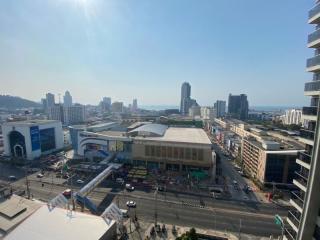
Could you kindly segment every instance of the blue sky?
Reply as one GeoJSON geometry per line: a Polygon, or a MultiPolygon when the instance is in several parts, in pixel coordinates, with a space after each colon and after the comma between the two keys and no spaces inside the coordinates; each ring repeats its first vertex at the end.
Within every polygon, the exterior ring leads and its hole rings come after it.
{"type": "Polygon", "coordinates": [[[313,28],[307,24],[307,12],[314,4],[314,0],[147,0],[9,0],[0,0],[0,94],[7,94],[19,96],[38,101],[47,92],[63,94],[65,90],[69,90],[76,102],[97,104],[103,96],[109,96],[114,100],[121,100],[128,104],[135,97],[141,105],[179,105],[180,86],[183,81],[189,81],[192,87],[192,96],[202,105],[212,105],[216,99],[227,99],[228,94],[247,93],[251,105],[275,105],[298,106],[308,104],[308,98],[303,96],[304,82],[311,80],[312,76],[305,72],[305,60],[313,54],[306,46],[308,32],[312,32],[313,28]]]}

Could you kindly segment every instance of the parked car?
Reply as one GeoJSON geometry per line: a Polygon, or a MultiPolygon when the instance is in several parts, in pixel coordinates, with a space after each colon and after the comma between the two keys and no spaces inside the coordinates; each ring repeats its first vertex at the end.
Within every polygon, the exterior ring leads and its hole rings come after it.
{"type": "Polygon", "coordinates": [[[44,175],[40,173],[38,175],[37,173],[37,178],[43,178],[44,175]]]}
{"type": "Polygon", "coordinates": [[[72,190],[71,189],[68,189],[64,190],[62,194],[67,198],[70,198],[71,196],[72,190]]]}
{"type": "Polygon", "coordinates": [[[85,182],[83,180],[79,179],[76,181],[78,184],[83,184],[85,182]]]}
{"type": "Polygon", "coordinates": [[[164,186],[161,186],[161,185],[157,187],[157,190],[160,191],[165,191],[165,190],[164,186]]]}
{"type": "Polygon", "coordinates": [[[128,210],[124,209],[120,209],[122,213],[122,217],[124,218],[128,218],[129,217],[128,212],[128,210]]]}
{"type": "Polygon", "coordinates": [[[135,187],[130,184],[128,182],[125,186],[126,190],[130,191],[134,191],[135,188],[133,188],[135,187]]]}
{"type": "Polygon", "coordinates": [[[7,178],[11,181],[13,181],[17,180],[17,177],[13,175],[12,175],[7,178]]]}
{"type": "Polygon", "coordinates": [[[132,208],[136,208],[136,202],[134,201],[127,201],[127,204],[126,202],[127,207],[132,208]]]}

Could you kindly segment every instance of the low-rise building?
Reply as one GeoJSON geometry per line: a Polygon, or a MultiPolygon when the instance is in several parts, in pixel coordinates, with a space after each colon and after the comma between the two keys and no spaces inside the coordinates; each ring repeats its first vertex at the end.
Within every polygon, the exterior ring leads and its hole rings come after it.
{"type": "Polygon", "coordinates": [[[44,154],[48,154],[64,147],[64,142],[62,126],[60,121],[48,120],[29,120],[31,121],[10,122],[4,123],[2,127],[4,143],[4,152],[6,156],[8,156],[25,159],[32,160],[44,154]]]}
{"type": "Polygon", "coordinates": [[[261,185],[268,186],[275,184],[279,186],[286,186],[291,185],[294,177],[294,172],[297,170],[296,159],[299,152],[303,151],[303,147],[297,143],[293,142],[287,142],[279,141],[273,138],[261,137],[263,138],[256,138],[251,136],[249,137],[245,137],[242,142],[242,162],[244,171],[258,181],[261,185]]]}

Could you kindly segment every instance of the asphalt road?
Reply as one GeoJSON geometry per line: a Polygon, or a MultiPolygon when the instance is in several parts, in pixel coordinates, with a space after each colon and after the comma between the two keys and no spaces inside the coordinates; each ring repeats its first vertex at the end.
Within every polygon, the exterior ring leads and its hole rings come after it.
{"type": "MultiPolygon", "coordinates": [[[[159,192],[157,204],[158,221],[170,224],[215,229],[224,231],[239,232],[261,236],[279,235],[280,231],[274,223],[273,218],[274,214],[286,215],[286,210],[271,204],[266,204],[249,201],[235,201],[219,200],[210,198],[193,196],[182,194],[159,192]]],[[[109,188],[97,188],[88,196],[99,208],[102,212],[111,202],[116,202],[122,208],[126,208],[126,201],[133,200],[137,202],[136,214],[138,218],[153,222],[155,214],[155,192],[150,192],[136,191],[132,192],[120,191],[109,188]]],[[[44,201],[48,201],[53,198],[67,188],[66,186],[46,184],[43,188],[40,180],[30,181],[30,190],[33,197],[44,201]]],[[[21,189],[26,188],[24,179],[14,183],[13,185],[21,189]]],[[[79,189],[79,186],[74,188],[75,191],[79,189]]]]}

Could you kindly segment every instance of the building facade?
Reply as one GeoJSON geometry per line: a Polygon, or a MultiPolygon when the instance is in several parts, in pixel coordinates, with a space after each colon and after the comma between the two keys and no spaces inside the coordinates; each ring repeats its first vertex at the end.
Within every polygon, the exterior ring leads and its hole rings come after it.
{"type": "Polygon", "coordinates": [[[43,154],[48,154],[59,149],[63,148],[63,135],[62,126],[60,121],[40,120],[36,120],[32,121],[8,122],[3,124],[2,127],[4,142],[4,151],[5,155],[17,158],[32,160],[39,157],[43,154]]]}
{"type": "Polygon", "coordinates": [[[51,107],[55,105],[55,98],[54,94],[50,93],[47,93],[46,96],[46,104],[47,108],[51,107]]]}
{"type": "Polygon", "coordinates": [[[247,97],[245,94],[235,95],[230,94],[229,96],[228,105],[228,113],[230,116],[230,117],[242,120],[246,120],[248,118],[249,104],[247,98],[247,97]]]}
{"type": "Polygon", "coordinates": [[[123,102],[113,102],[111,106],[111,111],[114,113],[122,113],[123,111],[123,102]]]}
{"type": "Polygon", "coordinates": [[[72,106],[73,102],[72,101],[72,97],[69,91],[66,91],[64,97],[63,96],[64,101],[64,105],[65,107],[69,107],[72,106]]]}
{"type": "Polygon", "coordinates": [[[214,105],[214,108],[216,112],[216,117],[219,118],[224,117],[226,114],[226,101],[219,100],[218,99],[214,105]]]}
{"type": "Polygon", "coordinates": [[[315,55],[307,60],[306,71],[313,73],[313,79],[305,84],[304,91],[304,95],[311,97],[311,105],[307,107],[303,107],[302,111],[303,119],[308,122],[300,132],[300,139],[305,145],[305,152],[300,154],[296,161],[300,169],[296,173],[293,183],[297,186],[299,190],[292,193],[291,202],[292,207],[288,213],[286,224],[285,238],[292,240],[320,239],[320,163],[319,159],[320,135],[319,124],[317,124],[319,120],[319,106],[320,84],[320,36],[319,32],[320,16],[320,1],[317,0],[315,5],[309,12],[308,24],[315,24],[315,31],[308,36],[308,47],[315,50],[315,55]]]}
{"type": "Polygon", "coordinates": [[[86,120],[86,111],[85,106],[78,104],[75,105],[67,107],[63,107],[63,123],[67,125],[74,124],[84,123],[86,120]]]}
{"type": "Polygon", "coordinates": [[[302,110],[300,109],[289,109],[285,111],[284,119],[283,120],[283,124],[288,125],[293,125],[291,124],[300,125],[302,122],[302,110]]]}
{"type": "Polygon", "coordinates": [[[64,109],[62,105],[60,104],[54,104],[53,106],[49,107],[48,108],[48,119],[51,120],[56,120],[62,122],[64,121],[64,109]]]}

